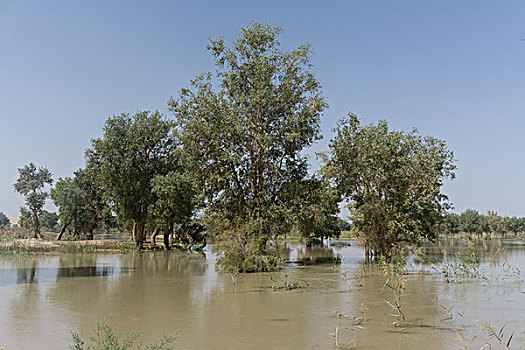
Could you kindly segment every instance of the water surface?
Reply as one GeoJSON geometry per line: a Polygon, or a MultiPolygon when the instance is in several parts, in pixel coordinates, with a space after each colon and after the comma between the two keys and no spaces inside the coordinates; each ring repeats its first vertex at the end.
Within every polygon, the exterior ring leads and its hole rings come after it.
{"type": "Polygon", "coordinates": [[[477,319],[501,326],[508,320],[508,332],[516,331],[514,345],[519,345],[519,333],[525,331],[525,289],[514,271],[525,271],[525,243],[520,241],[480,241],[469,247],[464,239],[443,242],[448,258],[456,253],[474,249],[481,262],[483,278],[446,284],[439,270],[445,255],[437,246],[430,246],[422,262],[413,262],[409,273],[403,276],[405,289],[400,301],[406,320],[403,327],[394,327],[396,318],[386,301],[392,301],[393,293],[385,284],[389,277],[381,274],[363,274],[363,252],[350,241],[308,251],[302,246],[291,246],[290,263],[280,274],[250,274],[236,278],[215,269],[215,256],[208,248],[202,255],[154,253],[116,255],[92,254],[47,257],[0,256],[0,344],[6,344],[8,349],[67,349],[72,328],[89,336],[97,321],[104,320],[121,331],[138,330],[146,340],[154,340],[164,334],[178,334],[176,349],[335,349],[340,348],[385,349],[447,349],[459,344],[456,328],[461,328],[466,335],[479,331],[477,319]],[[287,286],[299,287],[289,291],[287,286]]]}

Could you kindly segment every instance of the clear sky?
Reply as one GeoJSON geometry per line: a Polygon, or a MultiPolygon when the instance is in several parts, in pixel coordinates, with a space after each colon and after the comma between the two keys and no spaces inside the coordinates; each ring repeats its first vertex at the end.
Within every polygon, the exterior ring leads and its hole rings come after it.
{"type": "Polygon", "coordinates": [[[67,176],[83,165],[83,154],[92,138],[100,136],[103,123],[110,115],[141,110],[167,110],[166,102],[199,73],[213,69],[211,56],[205,50],[208,37],[224,36],[227,42],[233,40],[241,29],[253,20],[283,26],[282,47],[287,50],[309,40],[314,47],[313,68],[330,106],[323,117],[322,128],[325,138],[309,152],[325,150],[337,120],[350,111],[359,114],[366,123],[386,118],[393,128],[408,130],[415,126],[421,133],[445,139],[458,160],[457,180],[446,184],[445,189],[458,211],[473,208],[481,211],[496,210],[501,214],[525,216],[525,7],[525,1],[416,1],[224,1],[44,1],[0,0],[0,211],[15,217],[24,200],[11,190],[19,168],[31,161],[50,169],[56,178],[67,176]]]}

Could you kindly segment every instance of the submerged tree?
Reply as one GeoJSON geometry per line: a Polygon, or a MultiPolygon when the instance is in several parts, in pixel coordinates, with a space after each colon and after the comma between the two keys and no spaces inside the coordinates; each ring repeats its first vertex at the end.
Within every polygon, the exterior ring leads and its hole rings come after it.
{"type": "MultiPolygon", "coordinates": [[[[223,258],[236,256],[235,261],[243,261],[243,266],[233,269],[254,271],[271,268],[272,263],[260,265],[253,260],[273,261],[268,245],[273,236],[282,232],[286,213],[285,206],[280,195],[283,188],[289,182],[306,176],[306,161],[300,152],[319,138],[319,118],[326,105],[320,91],[320,86],[310,70],[311,47],[306,44],[291,51],[280,50],[277,38],[281,28],[258,23],[253,23],[241,31],[240,37],[227,47],[222,38],[212,41],[208,47],[215,59],[216,73],[203,74],[192,81],[190,88],[181,90],[179,98],[169,101],[170,108],[174,115],[181,140],[192,161],[198,183],[206,195],[208,228],[216,228],[221,240],[219,248],[224,253],[223,258]]],[[[229,264],[222,259],[223,266],[229,264]]]]}
{"type": "Polygon", "coordinates": [[[158,112],[151,113],[146,111],[132,115],[124,114],[110,118],[105,122],[103,138],[93,140],[92,148],[86,152],[88,170],[96,172],[98,180],[112,203],[114,208],[121,220],[133,222],[133,238],[137,245],[141,246],[145,236],[145,229],[149,214],[149,209],[154,200],[152,193],[152,181],[155,176],[168,173],[173,167],[173,163],[176,159],[173,155],[176,144],[175,139],[172,135],[172,122],[168,121],[158,112]]]}
{"type": "Polygon", "coordinates": [[[42,211],[43,207],[48,196],[48,192],[44,191],[44,186],[53,184],[52,176],[48,169],[41,167],[37,168],[32,162],[27,165],[18,169],[19,176],[14,185],[15,191],[26,197],[26,205],[32,216],[32,225],[31,225],[35,238],[43,237],[40,231],[39,215],[42,211]]]}
{"type": "Polygon", "coordinates": [[[340,122],[335,137],[330,143],[331,154],[325,158],[324,172],[336,185],[350,203],[351,217],[353,225],[359,233],[365,247],[366,255],[380,256],[388,260],[391,258],[393,250],[419,244],[423,238],[432,239],[436,237],[437,225],[445,210],[450,207],[447,196],[441,192],[443,181],[448,178],[454,178],[454,159],[445,142],[432,137],[422,137],[414,130],[410,132],[392,131],[384,120],[377,124],[361,125],[357,116],[351,114],[340,122]]]}
{"type": "Polygon", "coordinates": [[[328,182],[313,178],[308,179],[303,179],[293,182],[286,191],[286,200],[293,223],[304,240],[307,248],[311,247],[316,240],[321,240],[325,238],[339,237],[341,231],[337,215],[339,211],[338,205],[341,199],[336,190],[330,186],[328,182]]]}

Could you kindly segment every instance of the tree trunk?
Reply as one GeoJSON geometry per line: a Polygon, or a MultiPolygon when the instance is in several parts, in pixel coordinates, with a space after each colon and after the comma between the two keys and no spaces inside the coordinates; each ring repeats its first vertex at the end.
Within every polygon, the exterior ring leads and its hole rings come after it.
{"type": "Polygon", "coordinates": [[[143,220],[137,221],[135,222],[134,227],[134,240],[137,246],[141,248],[142,248],[144,236],[145,224],[145,220],[141,219],[143,220]]]}
{"type": "Polygon", "coordinates": [[[99,220],[95,219],[89,228],[86,233],[86,239],[89,240],[93,240],[94,238],[94,233],[93,233],[98,226],[98,221],[99,220]]]}
{"type": "Polygon", "coordinates": [[[156,242],[155,242],[157,234],[158,236],[159,229],[156,227],[153,232],[150,238],[152,246],[154,247],[156,246],[156,242]]]}
{"type": "Polygon", "coordinates": [[[74,226],[73,231],[73,240],[75,241],[79,240],[79,234],[76,226],[74,226]]]}
{"type": "Polygon", "coordinates": [[[306,248],[309,249],[311,248],[313,244],[313,240],[311,236],[309,235],[308,235],[304,237],[305,239],[306,248]]]}
{"type": "Polygon", "coordinates": [[[43,238],[43,236],[40,232],[39,220],[38,219],[38,214],[36,210],[33,210],[34,231],[34,238],[43,238]]]}
{"type": "Polygon", "coordinates": [[[67,228],[69,224],[69,223],[65,224],[64,224],[61,229],[59,233],[56,238],[57,241],[61,240],[61,239],[67,228]]]}
{"type": "Polygon", "coordinates": [[[167,250],[171,250],[170,239],[170,234],[171,234],[173,230],[173,226],[174,225],[170,224],[165,231],[163,235],[163,239],[165,248],[167,250]]]}

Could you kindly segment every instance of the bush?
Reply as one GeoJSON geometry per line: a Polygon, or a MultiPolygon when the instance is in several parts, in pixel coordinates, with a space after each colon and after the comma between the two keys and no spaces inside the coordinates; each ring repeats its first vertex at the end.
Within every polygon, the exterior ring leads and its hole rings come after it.
{"type": "Polygon", "coordinates": [[[217,263],[225,272],[238,273],[263,272],[270,272],[279,270],[283,264],[279,248],[275,243],[272,247],[270,243],[262,245],[260,241],[242,235],[232,239],[221,241],[214,246],[220,253],[217,263]]]}

